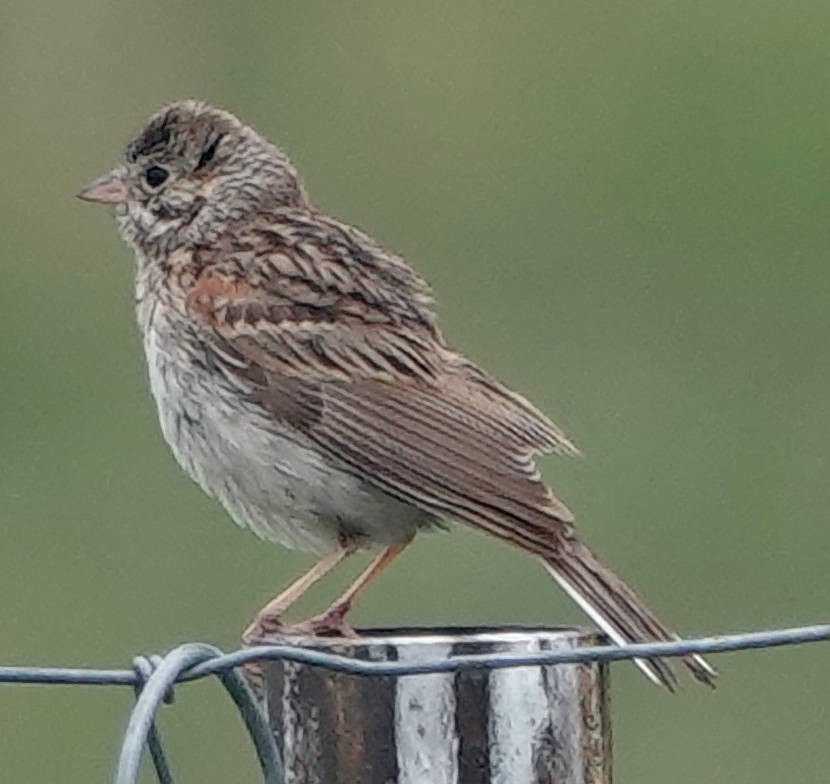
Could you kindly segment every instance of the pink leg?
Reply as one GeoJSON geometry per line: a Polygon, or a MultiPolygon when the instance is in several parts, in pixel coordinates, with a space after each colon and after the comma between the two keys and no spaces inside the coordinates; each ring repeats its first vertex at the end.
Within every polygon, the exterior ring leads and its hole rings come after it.
{"type": "Polygon", "coordinates": [[[300,632],[307,631],[313,634],[340,634],[344,636],[356,636],[354,632],[345,622],[345,616],[350,610],[357,597],[366,587],[375,578],[405,549],[408,543],[390,546],[383,550],[346,590],[338,599],[334,601],[326,611],[304,623],[294,627],[290,630],[300,632]]]}
{"type": "Polygon", "coordinates": [[[257,644],[258,639],[270,633],[274,633],[283,628],[281,617],[307,590],[331,571],[349,554],[353,552],[353,548],[348,546],[336,550],[319,561],[310,569],[264,606],[258,613],[254,621],[247,627],[242,636],[244,645],[249,646],[257,644]]]}

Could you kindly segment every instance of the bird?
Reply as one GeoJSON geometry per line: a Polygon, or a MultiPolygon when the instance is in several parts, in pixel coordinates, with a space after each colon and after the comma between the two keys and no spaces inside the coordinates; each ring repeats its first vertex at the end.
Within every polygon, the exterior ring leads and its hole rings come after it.
{"type": "MultiPolygon", "coordinates": [[[[314,206],[293,163],[281,148],[228,112],[190,98],[167,105],[149,119],[116,167],[78,192],[81,199],[113,207],[118,233],[134,252],[136,309],[152,393],[164,438],[184,471],[238,523],[263,539],[319,556],[313,567],[263,607],[242,636],[247,645],[285,627],[282,615],[307,589],[357,549],[379,550],[368,567],[326,611],[300,626],[311,633],[352,633],[345,618],[360,592],[409,545],[417,533],[458,521],[534,555],[553,579],[615,644],[679,639],[577,535],[573,514],[545,483],[535,463],[541,453],[578,454],[570,438],[532,404],[450,346],[438,326],[431,288],[411,265],[358,228],[338,220],[314,206]]],[[[666,659],[635,659],[648,679],[673,691],[678,677],[666,659]]],[[[692,654],[682,660],[696,679],[713,686],[716,672],[702,657],[692,654]]]]}

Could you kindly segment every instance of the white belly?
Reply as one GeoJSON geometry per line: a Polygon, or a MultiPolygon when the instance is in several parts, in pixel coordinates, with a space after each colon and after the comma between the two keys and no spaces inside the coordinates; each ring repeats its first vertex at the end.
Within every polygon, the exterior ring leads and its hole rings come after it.
{"type": "Polygon", "coordinates": [[[394,498],[355,475],[335,465],[302,441],[301,436],[277,425],[269,414],[242,400],[225,381],[192,361],[152,330],[144,336],[151,387],[157,405],[162,431],[178,462],[206,492],[220,501],[237,523],[254,531],[261,537],[297,549],[326,553],[336,548],[345,536],[365,544],[390,544],[408,541],[419,527],[435,524],[430,514],[394,498]]]}

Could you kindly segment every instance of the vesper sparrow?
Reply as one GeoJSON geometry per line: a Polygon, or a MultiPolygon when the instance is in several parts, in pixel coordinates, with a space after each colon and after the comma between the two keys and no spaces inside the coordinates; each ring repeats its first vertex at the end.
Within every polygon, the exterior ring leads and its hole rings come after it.
{"type": "MultiPolygon", "coordinates": [[[[312,205],[292,163],[280,149],[230,114],[191,100],[170,105],[155,115],[128,148],[124,162],[80,192],[81,198],[114,206],[119,233],[135,252],[137,312],[162,431],[179,463],[203,490],[221,502],[234,520],[265,539],[324,555],[320,562],[264,608],[244,636],[249,641],[279,627],[279,616],[299,595],[357,547],[380,545],[383,551],[330,610],[308,623],[311,630],[345,629],[344,617],[357,593],[421,531],[452,517],[535,555],[549,573],[614,642],[622,643],[676,639],[635,594],[576,537],[571,513],[544,484],[533,462],[535,453],[576,451],[562,431],[528,402],[449,347],[437,326],[428,285],[408,264],[361,231],[320,212],[312,205]]],[[[650,679],[672,689],[676,677],[666,660],[637,662],[650,679]]],[[[712,684],[716,672],[697,655],[684,660],[697,679],[712,684]]]]}

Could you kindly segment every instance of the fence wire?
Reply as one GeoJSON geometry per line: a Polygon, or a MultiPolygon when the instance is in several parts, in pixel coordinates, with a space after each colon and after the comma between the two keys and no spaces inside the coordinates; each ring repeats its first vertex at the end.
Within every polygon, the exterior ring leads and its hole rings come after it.
{"type": "Polygon", "coordinates": [[[336,653],[284,645],[262,645],[226,654],[216,647],[202,643],[188,643],[177,647],[164,656],[135,657],[132,669],[108,669],[18,666],[0,666],[0,684],[127,686],[134,690],[136,697],[120,749],[115,784],[136,784],[144,747],[148,748],[159,784],[173,784],[173,777],[154,718],[162,702],[172,703],[174,685],[213,676],[217,676],[238,709],[254,746],[265,784],[284,784],[284,773],[280,754],[266,715],[238,668],[247,663],[280,660],[317,666],[337,672],[361,676],[396,676],[452,672],[471,669],[497,669],[526,666],[552,665],[719,653],[795,645],[830,640],[830,623],[811,626],[630,645],[604,645],[524,654],[504,653],[462,655],[447,659],[399,662],[358,660],[336,653]]]}

